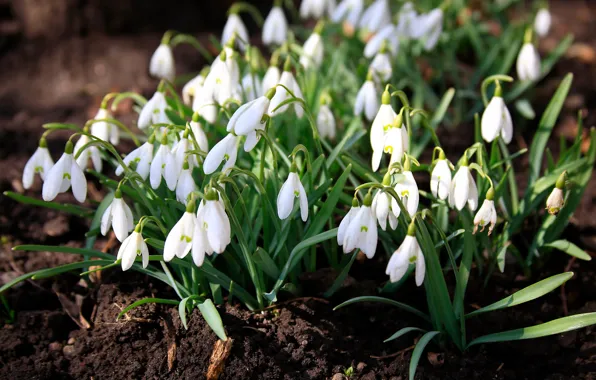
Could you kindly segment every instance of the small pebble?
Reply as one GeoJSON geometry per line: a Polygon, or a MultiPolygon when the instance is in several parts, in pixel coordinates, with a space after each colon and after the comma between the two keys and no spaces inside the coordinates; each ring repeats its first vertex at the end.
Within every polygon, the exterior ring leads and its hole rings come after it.
{"type": "Polygon", "coordinates": [[[358,371],[362,371],[366,366],[367,365],[363,362],[359,362],[361,363],[358,363],[356,368],[358,371]]]}
{"type": "Polygon", "coordinates": [[[341,373],[335,373],[337,374],[333,375],[332,380],[346,380],[347,378],[346,376],[341,373]]]}
{"type": "Polygon", "coordinates": [[[62,344],[58,342],[52,342],[51,344],[50,342],[49,349],[51,351],[61,351],[62,349],[62,344]]]}
{"type": "Polygon", "coordinates": [[[74,354],[74,346],[70,345],[66,345],[68,346],[64,346],[64,348],[62,350],[64,355],[67,356],[72,356],[70,355],[74,354]]]}

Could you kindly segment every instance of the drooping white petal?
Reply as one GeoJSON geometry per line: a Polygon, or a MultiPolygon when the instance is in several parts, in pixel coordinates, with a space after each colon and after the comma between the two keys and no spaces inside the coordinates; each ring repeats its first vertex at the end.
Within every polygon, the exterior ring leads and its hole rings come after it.
{"type": "Polygon", "coordinates": [[[174,80],[175,75],[175,71],[174,58],[170,46],[166,44],[160,44],[152,56],[150,62],[149,67],[149,71],[151,75],[157,78],[162,79],[166,79],[171,82],[174,80]]]}
{"type": "Polygon", "coordinates": [[[397,115],[390,104],[382,104],[378,109],[378,111],[374,119],[371,127],[370,138],[371,146],[373,150],[378,150],[382,151],[384,143],[384,137],[388,130],[391,126],[394,120],[397,115]]]}
{"type": "Polygon", "coordinates": [[[338,230],[337,237],[338,244],[341,246],[344,242],[347,230],[351,222],[358,213],[360,209],[360,207],[351,207],[349,211],[340,223],[338,230]]]}
{"type": "Polygon", "coordinates": [[[223,29],[222,37],[221,41],[221,45],[225,46],[235,33],[239,38],[236,39],[237,44],[242,51],[246,50],[245,44],[250,42],[248,32],[242,20],[238,14],[233,13],[228,16],[228,19],[223,29]]]}
{"type": "Polygon", "coordinates": [[[396,192],[404,204],[409,213],[412,218],[417,211],[419,202],[419,193],[417,185],[415,180],[411,171],[405,171],[402,173],[405,177],[405,179],[397,184],[396,183],[395,190],[396,192]]]}
{"type": "Polygon", "coordinates": [[[317,116],[317,128],[321,138],[328,138],[332,140],[335,139],[336,133],[336,124],[334,116],[329,106],[325,104],[320,106],[318,115],[317,116]]]}
{"type": "Polygon", "coordinates": [[[447,199],[449,195],[449,191],[451,184],[452,176],[450,168],[447,160],[437,160],[436,164],[432,172],[431,177],[430,185],[433,196],[437,197],[443,200],[447,199]]]}
{"type": "Polygon", "coordinates": [[[275,66],[270,66],[267,70],[263,79],[262,84],[263,96],[270,89],[274,87],[279,83],[280,83],[281,75],[279,68],[275,66]]]}
{"type": "Polygon", "coordinates": [[[468,169],[468,177],[469,189],[467,203],[471,211],[475,211],[478,206],[478,192],[476,184],[474,179],[472,176],[470,171],[468,169]]]}
{"type": "Polygon", "coordinates": [[[216,171],[222,161],[227,161],[221,171],[224,171],[234,165],[237,157],[237,149],[238,137],[232,134],[228,134],[225,138],[218,142],[209,152],[204,162],[203,167],[205,174],[210,174],[216,171]]]}
{"type": "Polygon", "coordinates": [[[455,206],[458,210],[462,210],[468,201],[470,193],[470,179],[471,177],[468,166],[461,166],[453,178],[449,195],[449,203],[451,207],[455,206]]]}
{"type": "Polygon", "coordinates": [[[282,45],[286,41],[287,37],[288,27],[288,23],[281,7],[274,6],[265,20],[263,26],[262,39],[264,44],[269,45],[282,45]]]}
{"type": "Polygon", "coordinates": [[[73,161],[72,154],[68,154],[64,153],[61,157],[56,163],[49,171],[43,185],[42,192],[42,196],[43,200],[48,201],[52,201],[57,195],[60,191],[65,177],[65,173],[69,175],[70,167],[71,162],[73,161]]]}
{"type": "Polygon", "coordinates": [[[372,121],[375,117],[379,108],[379,101],[377,92],[373,81],[369,81],[367,80],[360,89],[357,95],[354,108],[354,114],[359,117],[363,112],[367,120],[372,121]]]}
{"type": "Polygon", "coordinates": [[[223,253],[228,244],[231,242],[231,231],[229,219],[221,202],[217,201],[206,201],[204,215],[204,220],[208,241],[214,252],[219,253],[223,253]]]}
{"type": "Polygon", "coordinates": [[[47,174],[54,164],[49,152],[46,147],[38,147],[34,153],[31,157],[27,162],[24,168],[22,181],[24,189],[29,189],[32,184],[34,179],[35,173],[39,173],[43,181],[47,174]]]}
{"type": "Polygon", "coordinates": [[[493,96],[483,113],[481,120],[481,133],[484,140],[488,142],[492,142],[501,133],[505,120],[504,108],[505,110],[506,108],[503,98],[499,96],[493,96]]]}
{"type": "Polygon", "coordinates": [[[321,65],[323,58],[324,51],[323,50],[323,42],[321,36],[317,33],[313,33],[305,42],[303,46],[303,50],[304,54],[300,58],[300,63],[305,69],[312,68],[317,68],[321,65]]]}
{"type": "Polygon", "coordinates": [[[535,18],[534,25],[534,29],[539,37],[543,37],[547,35],[550,29],[552,21],[551,15],[548,9],[542,7],[537,13],[535,18]]]}
{"type": "Polygon", "coordinates": [[[423,284],[425,276],[426,268],[425,262],[425,258],[419,245],[415,239],[415,247],[414,249],[416,253],[416,269],[415,276],[416,286],[420,286],[423,284]]]}
{"type": "Polygon", "coordinates": [[[525,43],[522,47],[518,56],[516,64],[517,73],[520,80],[525,81],[534,81],[539,79],[541,72],[541,66],[540,57],[536,48],[532,43],[525,43]]]}
{"type": "Polygon", "coordinates": [[[287,219],[290,215],[293,209],[294,205],[294,200],[296,197],[295,193],[297,186],[296,181],[300,180],[295,172],[290,172],[287,179],[283,184],[279,192],[277,199],[278,217],[282,220],[287,219]]]}
{"type": "Polygon", "coordinates": [[[163,254],[164,261],[170,261],[175,257],[184,258],[190,250],[192,246],[192,239],[194,231],[196,215],[190,212],[186,212],[171,230],[166,238],[163,254]]]}
{"type": "Polygon", "coordinates": [[[112,226],[115,235],[118,240],[122,242],[128,235],[128,231],[129,224],[124,206],[124,201],[120,198],[114,198],[111,209],[112,213],[112,226]]]}
{"type": "Polygon", "coordinates": [[[111,210],[112,208],[112,204],[110,204],[106,209],[103,214],[102,217],[100,224],[100,231],[103,236],[106,236],[107,233],[111,224],[112,218],[111,210]]]}
{"type": "Polygon", "coordinates": [[[71,180],[72,191],[74,196],[76,200],[82,203],[85,201],[87,192],[87,182],[83,172],[75,160],[72,160],[70,172],[71,180]]]}

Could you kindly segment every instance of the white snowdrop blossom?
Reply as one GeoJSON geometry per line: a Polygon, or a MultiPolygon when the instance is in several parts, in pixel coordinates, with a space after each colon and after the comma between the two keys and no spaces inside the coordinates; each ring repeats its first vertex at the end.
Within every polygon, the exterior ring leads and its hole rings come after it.
{"type": "Polygon", "coordinates": [[[263,94],[263,89],[261,79],[255,74],[248,72],[242,79],[241,86],[241,90],[244,97],[247,101],[251,101],[256,99],[263,94]]]}
{"type": "Polygon", "coordinates": [[[183,137],[175,145],[171,150],[171,153],[165,157],[164,177],[167,185],[172,190],[176,188],[177,184],[185,162],[190,165],[189,170],[192,170],[192,168],[198,166],[198,163],[195,156],[187,153],[195,148],[192,143],[188,138],[190,131],[185,131],[183,137]]]}
{"type": "Polygon", "coordinates": [[[374,151],[382,151],[385,140],[385,135],[394,122],[394,121],[397,116],[391,105],[391,97],[388,91],[386,90],[382,94],[381,107],[377,106],[375,109],[376,115],[374,118],[371,128],[370,137],[371,146],[374,151]]]}
{"type": "Polygon", "coordinates": [[[360,19],[359,23],[359,27],[369,32],[374,33],[391,23],[391,9],[390,11],[388,0],[375,0],[363,13],[360,19]]]}
{"type": "Polygon", "coordinates": [[[171,178],[166,170],[166,162],[171,159],[173,159],[171,150],[167,142],[165,133],[163,138],[162,143],[159,147],[150,165],[149,177],[151,186],[153,189],[157,189],[161,183],[162,177],[166,180],[166,184],[170,190],[174,191],[175,187],[175,181],[167,181],[168,178],[171,178]]]}
{"type": "MultiPolygon", "coordinates": [[[[153,158],[153,151],[154,147],[153,145],[154,137],[150,137],[149,140],[139,147],[138,147],[126,156],[123,160],[124,164],[129,167],[135,171],[145,180],[149,175],[151,165],[153,158]]],[[[115,171],[116,175],[120,175],[125,171],[120,164],[115,171]]]]}
{"type": "Polygon", "coordinates": [[[237,91],[239,84],[235,82],[229,67],[226,61],[228,55],[225,49],[214,62],[209,73],[206,78],[201,93],[194,97],[192,109],[210,123],[215,123],[218,113],[218,109],[217,105],[223,105],[229,100],[234,99],[239,100],[240,97],[237,91]]]}
{"type": "Polygon", "coordinates": [[[559,177],[556,182],[555,187],[547,199],[546,204],[546,208],[549,214],[553,215],[557,215],[565,203],[564,200],[564,190],[565,184],[567,180],[567,173],[565,170],[559,177]]]}
{"type": "Polygon", "coordinates": [[[421,40],[426,51],[432,50],[438,42],[443,29],[443,12],[439,7],[426,14],[422,14],[417,17],[415,21],[411,23],[411,34],[412,38],[421,40]]]}
{"type": "Polygon", "coordinates": [[[82,170],[86,169],[90,158],[94,167],[96,172],[101,172],[103,167],[102,162],[101,155],[98,147],[93,145],[86,147],[83,151],[83,147],[92,141],[87,135],[81,134],[81,136],[78,140],[74,147],[74,156],[76,157],[76,161],[78,165],[82,170]]]}
{"type": "Polygon", "coordinates": [[[379,109],[379,102],[377,90],[374,83],[372,79],[372,75],[370,72],[367,79],[358,92],[356,98],[354,108],[354,115],[359,116],[364,113],[365,118],[370,121],[374,119],[376,114],[379,109]]]}
{"type": "Polygon", "coordinates": [[[380,51],[374,58],[369,66],[369,70],[373,73],[373,77],[379,82],[386,82],[390,80],[392,75],[392,67],[390,58],[386,51],[387,49],[382,47],[380,51]]]}
{"type": "Polygon", "coordinates": [[[303,54],[300,58],[299,63],[303,66],[305,70],[312,68],[316,69],[320,67],[323,59],[324,49],[323,41],[321,37],[320,33],[315,30],[309,37],[305,42],[303,46],[303,54]]]}
{"type": "Polygon", "coordinates": [[[338,228],[337,239],[338,245],[342,247],[346,235],[347,229],[350,223],[358,213],[360,209],[359,200],[355,197],[352,202],[352,206],[346,215],[342,220],[338,228]]]}
{"type": "Polygon", "coordinates": [[[43,184],[42,193],[43,200],[48,201],[52,201],[60,193],[66,192],[72,186],[72,192],[76,200],[82,203],[86,200],[87,184],[83,171],[79,166],[73,156],[73,144],[69,140],[66,145],[65,151],[61,157],[52,168],[48,170],[43,184]]]}
{"type": "MultiPolygon", "coordinates": [[[[377,219],[379,225],[384,232],[387,226],[387,221],[389,221],[389,225],[392,230],[396,230],[398,223],[398,217],[400,213],[400,210],[396,200],[389,194],[379,190],[373,199],[372,205],[371,207],[377,219]]],[[[390,183],[384,180],[384,185],[388,186],[390,183]]]]}
{"type": "Polygon", "coordinates": [[[203,127],[199,121],[199,117],[198,113],[194,113],[192,121],[189,124],[194,137],[199,149],[207,154],[209,151],[209,147],[208,140],[206,134],[203,129],[203,127]]]}
{"type": "Polygon", "coordinates": [[[275,65],[271,65],[267,70],[263,78],[262,85],[263,95],[271,88],[275,87],[280,82],[281,74],[279,68],[275,65]]]}
{"type": "Polygon", "coordinates": [[[287,179],[282,186],[278,195],[277,200],[278,217],[282,220],[288,219],[294,207],[294,200],[298,197],[301,217],[304,222],[306,222],[308,215],[308,199],[304,188],[296,171],[295,165],[293,165],[287,179]]]}
{"type": "Polygon", "coordinates": [[[174,257],[183,258],[190,252],[193,244],[193,237],[197,218],[194,212],[195,203],[191,201],[187,206],[185,213],[169,232],[164,244],[163,257],[164,261],[168,262],[172,260],[174,257]]]}
{"type": "Polygon", "coordinates": [[[271,10],[264,22],[262,34],[262,40],[265,45],[281,45],[287,40],[288,28],[288,23],[281,7],[275,5],[271,10]]]}
{"type": "Polygon", "coordinates": [[[196,76],[186,83],[183,87],[182,92],[182,96],[184,104],[191,106],[194,98],[201,93],[205,80],[206,75],[202,72],[196,76]]]}
{"type": "Polygon", "coordinates": [[[415,38],[416,33],[414,29],[416,25],[417,21],[418,15],[411,2],[406,2],[402,7],[399,13],[398,18],[398,22],[396,30],[397,37],[410,38],[415,38]]]}
{"type": "Polygon", "coordinates": [[[162,91],[157,91],[141,110],[137,124],[140,129],[145,129],[154,124],[172,124],[165,112],[167,107],[167,103],[164,95],[162,91]]]}
{"type": "MultiPolygon", "coordinates": [[[[285,89],[289,89],[295,97],[302,99],[304,98],[301,90],[294,76],[289,67],[289,59],[286,63],[285,67],[280,79],[279,84],[285,86],[286,88],[281,86],[277,87],[275,94],[271,100],[269,107],[268,114],[273,117],[274,116],[285,112],[288,108],[290,104],[286,104],[279,108],[277,107],[286,100],[291,97],[290,93],[285,89]]],[[[296,114],[300,119],[303,115],[304,111],[302,107],[298,102],[294,102],[294,109],[296,114]]]]}
{"type": "MultiPolygon", "coordinates": [[[[343,239],[340,243],[345,254],[351,252],[355,249],[360,249],[369,259],[374,257],[376,250],[378,239],[378,234],[376,221],[371,207],[372,203],[372,196],[368,193],[365,197],[363,206],[349,219],[347,227],[344,227],[345,231],[342,235],[343,239]]],[[[347,215],[342,222],[347,218],[347,215]]]]}
{"type": "Polygon", "coordinates": [[[444,200],[448,198],[451,185],[452,178],[452,174],[450,169],[449,164],[446,158],[444,158],[444,153],[440,153],[442,154],[436,162],[431,174],[431,179],[430,184],[432,195],[440,199],[444,200]]]}
{"type": "Polygon", "coordinates": [[[513,135],[513,131],[512,118],[501,94],[499,87],[498,86],[495,94],[484,111],[481,120],[481,132],[483,139],[487,142],[491,142],[500,135],[506,144],[511,142],[513,135]]]}
{"type": "Polygon", "coordinates": [[[545,37],[549,33],[552,21],[551,14],[547,8],[541,8],[537,13],[535,18],[534,25],[534,30],[536,31],[537,35],[541,37],[545,37]]]}
{"type": "Polygon", "coordinates": [[[230,40],[236,35],[240,38],[235,38],[235,41],[238,47],[243,51],[246,49],[246,44],[249,43],[249,35],[247,30],[240,16],[236,13],[232,13],[229,15],[223,30],[221,44],[223,46],[227,45],[230,40]]]}
{"type": "Polygon", "coordinates": [[[193,192],[198,190],[193,177],[192,176],[192,169],[186,160],[184,163],[176,185],[176,199],[180,202],[186,205],[189,201],[189,195],[193,192]]]}
{"type": "Polygon", "coordinates": [[[363,0],[342,0],[337,6],[334,10],[331,16],[331,20],[335,23],[345,22],[355,27],[357,26],[364,8],[364,4],[363,0]]]}
{"type": "Polygon", "coordinates": [[[516,66],[518,78],[522,81],[534,81],[539,79],[541,72],[541,60],[538,52],[535,46],[530,42],[526,42],[522,47],[517,58],[516,66]]]}
{"type": "Polygon", "coordinates": [[[393,24],[390,24],[385,26],[377,33],[371,38],[369,40],[365,46],[364,52],[364,56],[369,59],[372,58],[379,53],[384,42],[387,44],[387,47],[392,56],[396,56],[398,52],[399,46],[399,35],[396,28],[393,24]]]}
{"type": "Polygon", "coordinates": [[[229,121],[227,127],[227,132],[232,132],[238,135],[246,136],[246,140],[244,146],[244,150],[248,152],[252,150],[259,141],[260,137],[257,133],[257,130],[264,130],[265,126],[265,116],[270,106],[270,103],[276,92],[274,87],[267,92],[267,94],[245,104],[238,108],[229,121]]]}
{"type": "Polygon", "coordinates": [[[127,238],[129,233],[134,229],[134,222],[131,210],[122,198],[120,190],[116,190],[112,203],[107,207],[102,216],[100,226],[100,231],[103,236],[106,236],[111,226],[117,239],[122,242],[127,238]]]}
{"type": "Polygon", "coordinates": [[[392,165],[393,163],[400,162],[403,157],[409,150],[409,140],[406,128],[398,122],[399,127],[396,127],[394,122],[394,125],[389,127],[383,137],[383,144],[381,149],[373,150],[372,161],[372,167],[373,171],[377,171],[380,165],[383,153],[390,154],[390,160],[389,165],[392,165]]]}
{"type": "Polygon", "coordinates": [[[456,173],[452,180],[448,199],[449,205],[456,208],[458,210],[462,210],[467,203],[470,211],[475,211],[478,205],[478,190],[474,179],[471,174],[469,167],[467,165],[467,159],[464,165],[463,163],[456,173]]]}
{"type": "Polygon", "coordinates": [[[159,79],[165,79],[173,83],[175,76],[175,67],[173,54],[171,48],[168,44],[162,42],[158,47],[152,56],[150,62],[149,67],[149,71],[150,75],[159,79]]]}
{"type": "Polygon", "coordinates": [[[305,19],[310,18],[318,19],[322,18],[326,14],[331,15],[336,6],[336,0],[302,0],[299,11],[301,19],[305,19]]]}
{"type": "MultiPolygon", "coordinates": [[[[419,203],[419,192],[417,184],[413,176],[412,172],[408,170],[409,162],[403,167],[407,169],[402,173],[405,178],[399,182],[395,186],[395,190],[411,217],[414,217],[417,211],[419,203]]],[[[399,216],[400,211],[399,207],[396,211],[399,216]]]]}
{"type": "Polygon", "coordinates": [[[121,260],[122,271],[125,271],[131,268],[134,263],[137,256],[142,255],[142,264],[143,268],[147,268],[149,261],[149,253],[148,248],[141,234],[139,225],[138,224],[133,233],[124,240],[118,251],[117,260],[121,260]]]}
{"type": "Polygon", "coordinates": [[[333,113],[330,108],[328,104],[322,104],[319,109],[317,117],[317,128],[321,138],[328,138],[334,140],[336,136],[336,122],[333,113]]]}
{"type": "Polygon", "coordinates": [[[223,173],[234,166],[236,162],[237,156],[239,137],[232,133],[230,133],[216,144],[209,152],[205,159],[203,166],[204,173],[208,175],[216,171],[222,162],[225,161],[225,163],[221,170],[223,173]]]}
{"type": "Polygon", "coordinates": [[[491,234],[496,223],[497,219],[497,215],[494,203],[494,191],[491,187],[487,193],[487,196],[477,213],[474,219],[474,229],[473,233],[475,234],[479,226],[482,227],[480,232],[484,231],[485,226],[489,225],[488,234],[489,235],[491,234]]]}
{"type": "Polygon", "coordinates": [[[385,273],[390,276],[390,282],[398,282],[406,273],[410,264],[415,264],[416,268],[415,273],[415,281],[417,286],[421,286],[424,281],[426,268],[425,259],[419,244],[415,235],[415,228],[414,224],[410,224],[407,235],[401,245],[393,254],[390,259],[385,273]]]}
{"type": "Polygon", "coordinates": [[[197,220],[194,231],[192,251],[192,255],[195,265],[200,266],[203,264],[205,254],[211,255],[214,253],[222,254],[231,241],[231,229],[229,219],[226,213],[224,205],[222,201],[218,199],[219,195],[215,191],[211,190],[207,195],[204,202],[200,204],[197,214],[197,220]]]}
{"type": "Polygon", "coordinates": [[[46,140],[42,137],[40,140],[39,145],[34,153],[27,162],[24,168],[22,180],[23,186],[26,190],[32,186],[34,179],[36,173],[40,175],[42,181],[45,180],[48,173],[54,164],[48,149],[46,140]]]}
{"type": "MultiPolygon", "coordinates": [[[[91,134],[96,137],[104,141],[108,141],[114,145],[118,145],[120,136],[118,127],[115,125],[106,121],[94,121],[91,127],[91,134]]],[[[110,112],[107,108],[100,107],[94,119],[95,120],[104,120],[113,118],[110,112]]]]}

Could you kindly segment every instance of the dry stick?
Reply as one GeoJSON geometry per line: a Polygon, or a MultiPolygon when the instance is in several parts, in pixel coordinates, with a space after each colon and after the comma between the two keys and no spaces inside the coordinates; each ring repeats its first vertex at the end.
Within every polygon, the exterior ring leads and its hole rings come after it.
{"type": "Polygon", "coordinates": [[[305,301],[312,300],[328,304],[329,302],[328,300],[320,298],[314,297],[299,297],[301,298],[297,298],[282,302],[272,305],[262,309],[263,311],[271,309],[274,309],[284,305],[299,301],[305,301]]]}
{"type": "Polygon", "coordinates": [[[389,355],[383,356],[375,356],[371,355],[370,358],[376,359],[380,360],[394,357],[405,354],[405,353],[414,349],[416,345],[411,345],[413,346],[408,347],[397,352],[389,355]]]}
{"type": "MultiPolygon", "coordinates": [[[[568,309],[566,292],[565,291],[565,283],[563,283],[561,287],[561,297],[563,309],[564,316],[568,316],[569,312],[568,309]]],[[[576,257],[572,257],[569,261],[566,267],[564,272],[569,272],[576,259],[576,257]]]]}

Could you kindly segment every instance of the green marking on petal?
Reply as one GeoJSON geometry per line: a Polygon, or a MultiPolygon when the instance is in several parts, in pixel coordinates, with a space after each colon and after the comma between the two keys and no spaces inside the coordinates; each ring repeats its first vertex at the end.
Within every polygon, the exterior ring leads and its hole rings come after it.
{"type": "Polygon", "coordinates": [[[294,191],[294,193],[295,197],[299,197],[299,191],[294,191]]]}
{"type": "Polygon", "coordinates": [[[43,173],[43,167],[39,166],[36,166],[34,170],[36,174],[37,173],[43,173]]]}
{"type": "Polygon", "coordinates": [[[364,232],[368,232],[368,227],[366,226],[361,226],[361,230],[359,231],[364,232]]]}
{"type": "Polygon", "coordinates": [[[66,178],[70,180],[71,178],[70,174],[68,173],[63,173],[63,179],[66,178]]]}

